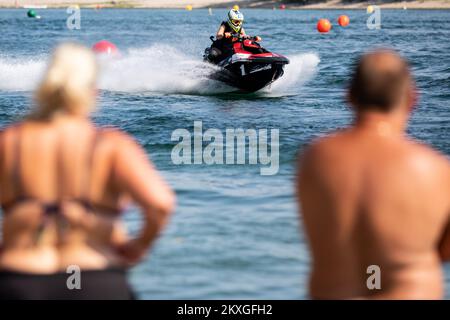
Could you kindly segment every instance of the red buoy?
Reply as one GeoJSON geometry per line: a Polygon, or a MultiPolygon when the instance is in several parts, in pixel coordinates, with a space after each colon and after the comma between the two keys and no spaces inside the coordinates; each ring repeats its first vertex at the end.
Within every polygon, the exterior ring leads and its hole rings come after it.
{"type": "Polygon", "coordinates": [[[100,40],[102,41],[97,42],[92,48],[94,52],[99,54],[116,55],[118,54],[118,50],[116,46],[112,43],[108,41],[104,40],[100,40]]]}
{"type": "Polygon", "coordinates": [[[338,24],[343,27],[347,26],[348,25],[350,21],[348,17],[349,16],[344,15],[340,15],[342,16],[339,16],[338,20],[338,24]]]}
{"type": "Polygon", "coordinates": [[[332,26],[331,25],[330,21],[327,19],[320,19],[317,24],[317,30],[322,33],[324,33],[329,32],[332,26]]]}
{"type": "Polygon", "coordinates": [[[281,10],[285,10],[286,9],[286,5],[284,4],[280,4],[279,9],[281,10]]]}

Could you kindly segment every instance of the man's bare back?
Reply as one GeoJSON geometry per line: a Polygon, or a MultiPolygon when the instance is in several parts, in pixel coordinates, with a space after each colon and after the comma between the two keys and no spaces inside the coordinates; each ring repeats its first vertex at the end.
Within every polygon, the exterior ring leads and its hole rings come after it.
{"type": "Polygon", "coordinates": [[[438,299],[443,297],[443,283],[438,246],[449,218],[450,208],[450,167],[447,159],[430,148],[408,139],[403,133],[408,114],[405,107],[388,113],[370,110],[359,114],[353,127],[321,139],[311,145],[304,153],[300,163],[298,192],[301,203],[301,213],[312,251],[313,261],[310,285],[310,293],[313,298],[339,298],[438,299]],[[367,283],[369,277],[368,268],[373,265],[380,268],[380,288],[369,289],[367,283]]]}

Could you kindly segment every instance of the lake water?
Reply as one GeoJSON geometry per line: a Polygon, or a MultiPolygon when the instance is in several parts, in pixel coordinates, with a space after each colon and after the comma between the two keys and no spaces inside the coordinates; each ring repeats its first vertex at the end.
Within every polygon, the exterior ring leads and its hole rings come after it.
{"type": "MultiPolygon", "coordinates": [[[[0,125],[6,125],[29,110],[32,92],[43,70],[50,51],[58,42],[77,41],[90,46],[103,38],[113,42],[121,49],[122,57],[114,62],[104,61],[100,82],[99,108],[94,120],[100,124],[111,124],[129,132],[144,145],[154,163],[178,194],[178,207],[170,225],[155,245],[148,259],[131,271],[130,279],[139,297],[145,299],[270,299],[299,299],[307,297],[308,251],[298,218],[293,185],[296,153],[312,138],[349,123],[351,115],[344,96],[351,65],[357,55],[375,46],[391,46],[410,59],[420,91],[420,103],[410,123],[409,132],[412,136],[430,144],[445,154],[450,155],[450,11],[382,10],[381,15],[381,30],[371,30],[366,27],[367,14],[361,10],[342,11],[326,10],[297,11],[245,10],[247,33],[261,36],[265,47],[288,57],[291,61],[284,77],[274,84],[270,91],[248,95],[227,94],[227,89],[206,78],[211,69],[201,62],[203,49],[210,44],[209,36],[215,33],[227,10],[213,10],[211,17],[207,11],[110,9],[96,10],[81,9],[81,30],[69,30],[66,26],[66,10],[38,10],[41,20],[27,19],[25,10],[0,10],[0,125]],[[260,175],[260,165],[174,165],[171,159],[171,151],[177,142],[170,139],[174,129],[186,129],[193,133],[194,121],[202,121],[203,130],[214,128],[224,132],[228,129],[279,129],[279,173],[269,176],[260,175]],[[315,30],[316,20],[323,17],[330,19],[335,25],[330,33],[322,35],[315,30]],[[340,28],[335,22],[338,16],[344,13],[350,17],[351,23],[347,28],[340,28]]],[[[135,209],[125,215],[128,226],[134,231],[139,227],[140,218],[135,209]]]]}

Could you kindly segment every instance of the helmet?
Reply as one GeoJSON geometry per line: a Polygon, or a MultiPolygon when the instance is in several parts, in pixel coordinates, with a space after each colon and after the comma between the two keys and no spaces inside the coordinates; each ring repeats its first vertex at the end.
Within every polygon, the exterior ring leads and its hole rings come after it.
{"type": "Polygon", "coordinates": [[[242,27],[243,21],[244,23],[244,18],[243,14],[240,11],[233,9],[228,12],[228,24],[235,32],[239,33],[242,27]]]}

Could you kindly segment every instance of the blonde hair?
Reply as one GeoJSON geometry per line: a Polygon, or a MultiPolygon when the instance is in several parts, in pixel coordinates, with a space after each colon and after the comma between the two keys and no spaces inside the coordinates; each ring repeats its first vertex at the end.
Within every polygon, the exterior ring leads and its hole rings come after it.
{"type": "Polygon", "coordinates": [[[42,80],[35,93],[35,99],[38,104],[31,117],[43,119],[51,118],[55,115],[61,113],[77,115],[89,113],[95,107],[95,96],[94,92],[96,83],[97,73],[97,63],[93,52],[89,49],[81,45],[69,43],[58,46],[55,50],[46,72],[42,80]]]}

